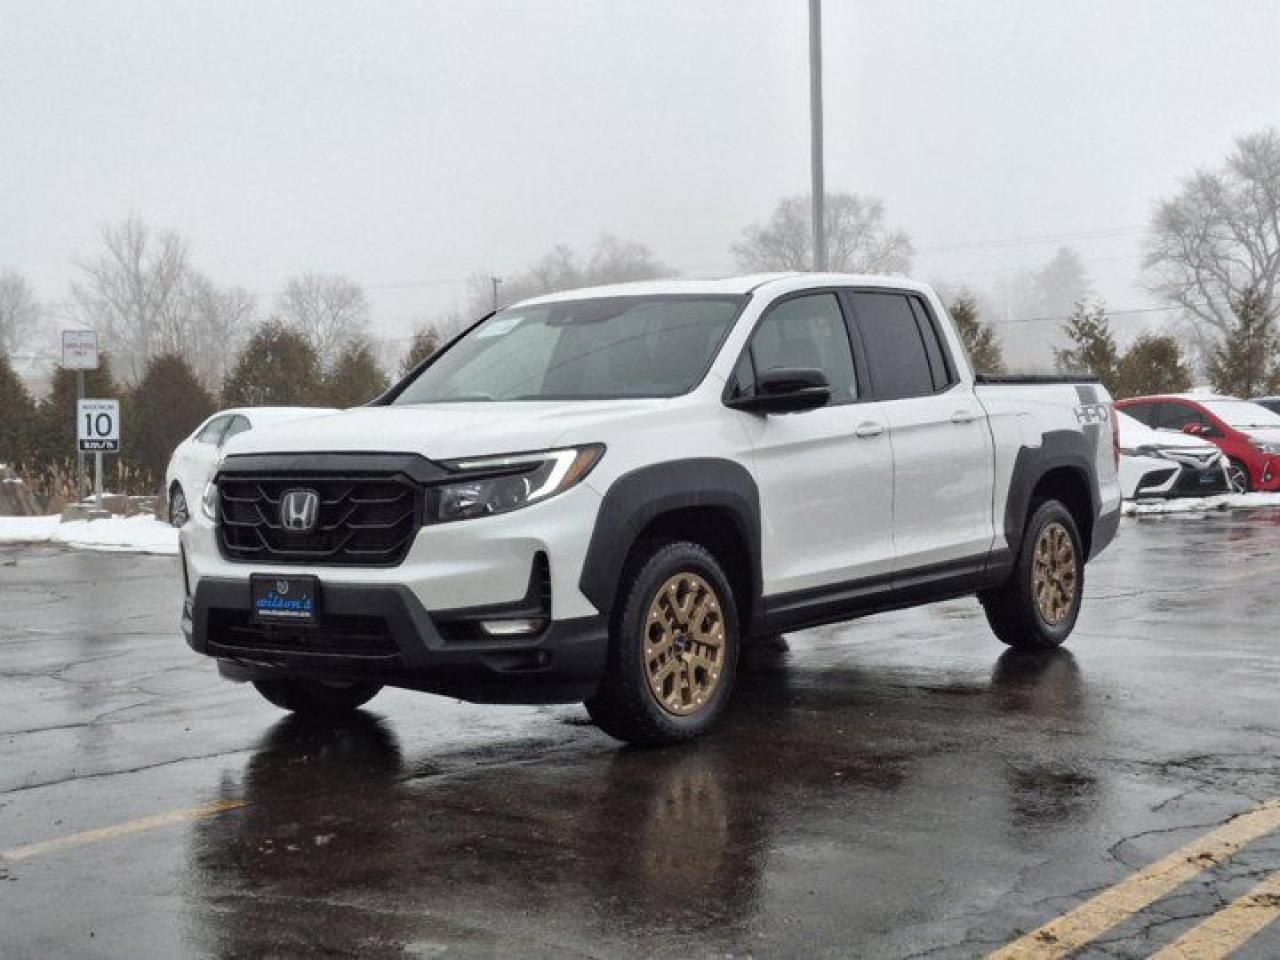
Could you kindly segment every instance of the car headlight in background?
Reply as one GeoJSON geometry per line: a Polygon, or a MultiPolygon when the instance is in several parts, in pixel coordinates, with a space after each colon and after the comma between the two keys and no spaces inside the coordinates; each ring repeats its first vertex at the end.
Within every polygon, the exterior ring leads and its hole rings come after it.
{"type": "Polygon", "coordinates": [[[212,522],[216,522],[217,518],[218,489],[216,483],[211,481],[206,486],[201,498],[201,509],[204,516],[212,522]]]}
{"type": "Polygon", "coordinates": [[[1125,456],[1140,456],[1164,459],[1166,458],[1162,450],[1158,447],[1150,445],[1142,445],[1136,448],[1130,448],[1124,447],[1120,448],[1120,453],[1125,456]]]}
{"type": "Polygon", "coordinates": [[[590,445],[539,452],[461,459],[443,463],[446,468],[461,475],[457,480],[430,487],[426,522],[435,523],[475,518],[508,512],[549,498],[571,488],[584,479],[604,453],[604,445],[590,445]]]}

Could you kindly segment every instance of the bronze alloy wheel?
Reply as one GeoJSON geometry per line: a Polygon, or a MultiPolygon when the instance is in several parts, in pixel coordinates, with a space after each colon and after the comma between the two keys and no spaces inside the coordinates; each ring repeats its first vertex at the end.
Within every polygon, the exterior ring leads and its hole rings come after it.
{"type": "Polygon", "coordinates": [[[645,627],[644,658],[649,691],[665,711],[677,716],[688,716],[698,713],[712,700],[721,682],[725,658],[725,623],[717,594],[708,581],[698,574],[683,572],[671,577],[659,588],[650,605],[645,627]]]}
{"type": "Polygon", "coordinates": [[[1034,598],[1041,617],[1049,626],[1057,626],[1067,619],[1075,602],[1078,574],[1076,551],[1070,534],[1063,524],[1053,521],[1044,527],[1035,545],[1032,568],[1034,598]]]}

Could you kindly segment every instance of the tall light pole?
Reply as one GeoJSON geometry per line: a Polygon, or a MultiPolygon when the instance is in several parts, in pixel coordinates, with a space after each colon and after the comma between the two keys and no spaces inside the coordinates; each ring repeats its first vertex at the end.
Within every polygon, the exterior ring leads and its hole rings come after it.
{"type": "Polygon", "coordinates": [[[821,0],[809,0],[809,49],[811,128],[811,182],[813,270],[818,273],[827,270],[825,228],[825,191],[823,157],[824,150],[822,80],[821,0]]]}
{"type": "Polygon", "coordinates": [[[504,279],[496,276],[491,276],[490,279],[492,290],[492,308],[495,313],[499,308],[499,287],[504,279]]]}

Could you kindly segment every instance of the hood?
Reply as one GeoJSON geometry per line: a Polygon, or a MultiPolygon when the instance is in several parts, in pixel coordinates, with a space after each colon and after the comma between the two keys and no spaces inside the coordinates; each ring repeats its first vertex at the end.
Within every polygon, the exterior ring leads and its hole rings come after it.
{"type": "Polygon", "coordinates": [[[356,408],[330,415],[272,424],[239,435],[228,442],[225,453],[387,452],[414,453],[436,460],[546,449],[567,443],[586,443],[602,439],[592,434],[593,426],[641,416],[661,408],[670,401],[663,399],[628,399],[624,400],[398,405],[356,408]]]}
{"type": "Polygon", "coordinates": [[[1141,422],[1121,412],[1118,420],[1121,446],[1126,449],[1137,449],[1141,447],[1156,447],[1169,450],[1179,450],[1194,453],[1200,453],[1218,449],[1217,445],[1207,439],[1178,431],[1152,429],[1141,422]]]}
{"type": "Polygon", "coordinates": [[[1252,427],[1248,428],[1235,428],[1252,440],[1269,443],[1280,444],[1280,427],[1252,427]]]}

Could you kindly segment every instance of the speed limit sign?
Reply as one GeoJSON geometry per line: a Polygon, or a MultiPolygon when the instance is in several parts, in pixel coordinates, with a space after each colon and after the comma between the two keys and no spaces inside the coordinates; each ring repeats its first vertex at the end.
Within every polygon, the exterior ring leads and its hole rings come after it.
{"type": "Polygon", "coordinates": [[[120,448],[119,433],[119,402],[114,399],[80,399],[78,403],[77,420],[78,449],[83,452],[105,452],[118,453],[120,448]]]}

